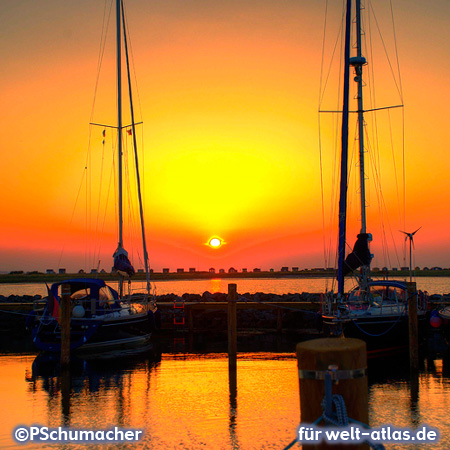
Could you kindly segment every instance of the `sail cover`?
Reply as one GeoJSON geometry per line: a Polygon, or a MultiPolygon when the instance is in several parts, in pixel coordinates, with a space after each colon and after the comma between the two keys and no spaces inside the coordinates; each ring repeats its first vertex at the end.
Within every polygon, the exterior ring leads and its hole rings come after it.
{"type": "Polygon", "coordinates": [[[368,243],[371,239],[371,235],[367,233],[362,233],[357,235],[357,240],[353,248],[353,251],[346,257],[343,270],[344,276],[350,273],[355,270],[361,266],[365,265],[369,265],[371,260],[371,256],[368,243]]]}
{"type": "Polygon", "coordinates": [[[128,253],[123,247],[119,247],[113,255],[114,259],[114,269],[118,271],[119,273],[130,276],[130,277],[134,275],[135,271],[128,257],[128,253]]]}

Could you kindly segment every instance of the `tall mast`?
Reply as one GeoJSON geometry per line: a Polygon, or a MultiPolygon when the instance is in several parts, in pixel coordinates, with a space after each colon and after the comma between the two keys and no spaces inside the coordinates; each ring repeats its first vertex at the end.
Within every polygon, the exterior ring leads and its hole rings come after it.
{"type": "MultiPolygon", "coordinates": [[[[357,84],[358,121],[359,164],[360,190],[361,234],[367,234],[366,213],[366,200],[365,177],[364,137],[364,119],[363,96],[363,88],[362,67],[366,64],[366,60],[362,55],[362,38],[361,15],[361,0],[356,0],[356,56],[351,58],[349,62],[354,68],[356,75],[354,79],[357,84]]],[[[361,287],[363,291],[367,291],[370,265],[362,265],[361,287]]]]}
{"type": "MultiPolygon", "coordinates": [[[[118,210],[119,221],[118,226],[118,250],[123,249],[123,185],[122,162],[122,157],[123,153],[122,146],[122,91],[121,68],[121,0],[116,0],[116,24],[117,46],[117,94],[118,132],[118,210]]],[[[121,274],[119,277],[119,297],[123,299],[123,286],[124,278],[121,274]]]]}
{"type": "Polygon", "coordinates": [[[357,58],[351,58],[350,63],[354,66],[356,74],[355,81],[357,82],[358,90],[357,98],[358,102],[358,129],[359,151],[360,179],[361,226],[361,233],[366,233],[366,212],[365,189],[365,175],[364,152],[364,121],[363,98],[362,66],[367,62],[363,56],[362,58],[361,39],[362,34],[361,25],[361,0],[356,0],[356,23],[357,45],[357,58]]]}
{"type": "Polygon", "coordinates": [[[135,124],[136,126],[135,120],[133,102],[129,61],[128,46],[123,5],[122,6],[122,17],[124,37],[124,42],[126,62],[129,96],[131,119],[133,142],[135,157],[135,161],[137,184],[137,188],[139,204],[142,239],[144,262],[147,285],[147,292],[150,293],[150,277],[148,257],[146,242],[144,218],[143,204],[141,188],[140,175],[138,159],[137,146],[135,124]]]}
{"type": "Polygon", "coordinates": [[[123,204],[122,157],[122,92],[121,69],[121,22],[120,24],[121,16],[121,0],[116,0],[116,22],[117,44],[117,97],[118,119],[118,191],[118,208],[119,222],[118,226],[119,230],[118,243],[118,249],[123,248],[123,204]]]}
{"type": "Polygon", "coordinates": [[[348,155],[348,130],[349,108],[349,77],[350,69],[349,65],[350,53],[351,6],[351,0],[347,0],[346,21],[345,33],[344,70],[343,108],[341,138],[341,170],[340,189],[339,212],[339,237],[338,260],[338,295],[342,296],[344,292],[344,270],[345,252],[346,230],[347,200],[348,155]]]}

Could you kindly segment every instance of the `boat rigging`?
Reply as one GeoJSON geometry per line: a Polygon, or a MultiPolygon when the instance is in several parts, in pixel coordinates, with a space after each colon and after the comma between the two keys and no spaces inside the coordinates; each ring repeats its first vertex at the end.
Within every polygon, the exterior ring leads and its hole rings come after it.
{"type": "MultiPolygon", "coordinates": [[[[344,43],[343,92],[341,116],[340,174],[338,225],[338,245],[337,296],[332,291],[327,294],[322,316],[325,329],[329,333],[338,335],[344,332],[348,336],[361,337],[370,342],[372,347],[385,346],[394,336],[398,343],[408,338],[408,333],[404,329],[407,324],[407,307],[406,284],[398,281],[372,281],[371,276],[371,263],[373,256],[368,245],[372,240],[372,235],[369,231],[367,217],[366,166],[365,125],[364,112],[390,108],[371,108],[364,111],[363,92],[364,85],[363,69],[368,63],[362,51],[362,40],[363,32],[361,14],[362,7],[361,0],[355,0],[355,18],[352,22],[352,0],[345,2],[345,28],[344,43]],[[357,91],[355,98],[357,106],[355,111],[357,115],[356,138],[358,145],[359,214],[360,229],[352,251],[346,256],[348,211],[349,128],[350,104],[350,73],[352,69],[357,91]],[[345,277],[351,273],[357,280],[358,286],[348,294],[345,288],[345,277]],[[354,55],[352,57],[352,32],[353,24],[355,33],[354,55]]],[[[419,320],[424,323],[425,313],[425,302],[419,293],[419,320]]]]}

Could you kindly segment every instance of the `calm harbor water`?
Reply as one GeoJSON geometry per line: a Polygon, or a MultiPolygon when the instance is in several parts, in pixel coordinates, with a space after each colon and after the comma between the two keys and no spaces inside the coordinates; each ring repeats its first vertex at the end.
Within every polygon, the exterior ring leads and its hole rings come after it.
{"type": "MultiPolygon", "coordinates": [[[[318,293],[336,288],[330,278],[283,278],[261,279],[235,279],[229,278],[219,279],[193,280],[159,281],[154,283],[157,295],[169,294],[171,293],[181,295],[185,293],[198,294],[208,291],[212,293],[219,292],[227,293],[229,283],[236,283],[238,287],[238,292],[242,294],[248,292],[252,294],[257,292],[272,293],[277,295],[300,292],[318,293]]],[[[24,284],[0,284],[0,295],[47,295],[46,283],[26,283],[24,284]]],[[[450,293],[450,277],[422,277],[417,279],[417,288],[432,294],[450,293]]],[[[140,281],[134,281],[131,288],[137,291],[145,289],[145,284],[140,281]]],[[[351,288],[351,281],[346,281],[346,287],[351,288]]],[[[113,287],[115,283],[110,283],[113,287]]]]}
{"type": "MultiPolygon", "coordinates": [[[[187,353],[164,353],[158,357],[145,354],[131,359],[121,359],[74,361],[68,385],[61,378],[57,365],[36,354],[0,354],[0,449],[86,448],[85,444],[20,444],[13,440],[13,429],[19,425],[66,426],[71,428],[108,429],[115,426],[144,429],[144,436],[138,443],[113,445],[118,448],[155,449],[214,449],[223,450],[283,449],[295,438],[300,416],[297,362],[293,353],[239,353],[236,378],[229,375],[227,355],[220,353],[191,354],[187,353]]],[[[415,428],[426,424],[439,429],[441,435],[438,443],[423,445],[419,448],[450,449],[450,424],[448,420],[448,406],[450,402],[450,356],[445,354],[424,360],[420,374],[418,391],[411,385],[407,363],[397,360],[381,360],[369,366],[369,406],[371,426],[390,425],[415,428]]],[[[228,283],[237,283],[239,293],[269,292],[279,294],[297,292],[319,292],[331,287],[330,279],[226,279],[157,282],[157,294],[176,293],[226,292],[228,283]]],[[[46,294],[45,284],[0,285],[1,295],[46,294]]],[[[450,293],[450,278],[418,278],[418,287],[431,293],[450,293]]],[[[385,444],[386,449],[416,449],[420,447],[402,444],[385,444]]],[[[89,444],[90,449],[112,448],[107,445],[89,444]]],[[[133,288],[144,286],[139,282],[133,288]]],[[[292,448],[302,448],[298,443],[292,448]]]]}
{"type": "MultiPolygon", "coordinates": [[[[134,360],[82,361],[73,366],[69,388],[61,382],[57,370],[52,364],[33,355],[0,355],[0,449],[86,448],[77,444],[17,444],[11,436],[16,425],[66,426],[73,428],[105,429],[115,426],[144,429],[144,435],[139,443],[114,445],[118,448],[159,449],[284,449],[295,437],[300,415],[297,364],[294,354],[260,353],[239,354],[236,380],[229,376],[227,357],[223,354],[164,354],[156,360],[143,356],[134,360]]],[[[372,426],[388,424],[416,428],[423,424],[439,428],[441,436],[438,443],[419,448],[446,449],[450,448],[450,425],[448,419],[448,407],[450,400],[450,375],[448,363],[445,358],[426,361],[420,373],[418,393],[411,389],[407,369],[396,361],[369,368],[370,400],[370,422],[372,426]]],[[[385,444],[387,449],[418,449],[413,445],[385,444]]],[[[111,448],[110,446],[91,444],[88,448],[111,448]]]]}

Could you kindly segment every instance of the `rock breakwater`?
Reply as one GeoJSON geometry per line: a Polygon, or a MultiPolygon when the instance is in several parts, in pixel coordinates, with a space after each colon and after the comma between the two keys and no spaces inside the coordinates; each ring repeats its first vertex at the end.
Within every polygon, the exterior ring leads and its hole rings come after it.
{"type": "MultiPolygon", "coordinates": [[[[320,316],[317,312],[320,307],[320,294],[308,293],[294,293],[279,295],[259,292],[254,294],[248,293],[240,294],[237,302],[248,303],[243,309],[238,308],[237,321],[238,329],[250,330],[289,329],[295,330],[306,329],[321,329],[320,316]],[[302,302],[310,306],[302,311],[297,304],[302,302]],[[270,307],[267,309],[261,309],[261,305],[270,307]],[[288,306],[292,302],[292,307],[288,306]]],[[[227,312],[226,305],[214,305],[214,303],[227,303],[227,293],[212,293],[207,291],[202,294],[192,294],[186,293],[180,296],[173,294],[164,294],[155,297],[161,313],[162,329],[183,328],[198,332],[206,331],[225,332],[227,328],[227,312]],[[174,304],[185,306],[184,308],[174,308],[174,304]],[[174,324],[174,317],[177,323],[184,322],[182,326],[174,324]]],[[[26,315],[32,309],[34,302],[43,303],[44,299],[39,295],[16,295],[0,296],[0,327],[5,331],[22,332],[25,328],[26,315]],[[5,309],[7,303],[9,308],[5,309]]]]}

